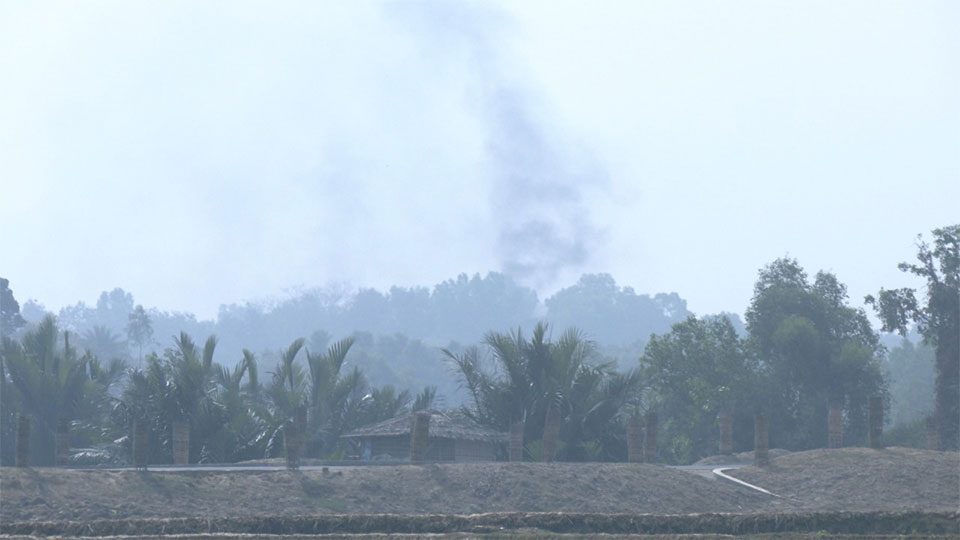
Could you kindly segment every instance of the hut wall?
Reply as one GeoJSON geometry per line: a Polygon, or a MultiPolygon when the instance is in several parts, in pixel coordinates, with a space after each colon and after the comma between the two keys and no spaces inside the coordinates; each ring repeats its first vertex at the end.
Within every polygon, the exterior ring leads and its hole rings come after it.
{"type": "Polygon", "coordinates": [[[455,440],[443,438],[430,438],[427,450],[427,461],[449,462],[456,461],[455,450],[455,440]]]}
{"type": "Polygon", "coordinates": [[[379,459],[402,460],[409,458],[410,448],[410,438],[408,434],[405,436],[390,436],[370,437],[369,440],[372,446],[371,456],[374,460],[379,459]]]}
{"type": "MultiPolygon", "coordinates": [[[[407,460],[410,456],[410,434],[405,435],[372,437],[368,439],[372,445],[371,458],[375,459],[407,460]]],[[[426,461],[458,461],[455,451],[455,442],[461,442],[451,439],[431,437],[428,442],[426,456],[426,461]]]]}
{"type": "Polygon", "coordinates": [[[474,461],[493,461],[496,457],[496,451],[493,443],[481,441],[469,440],[455,440],[455,460],[459,462],[474,461]]]}

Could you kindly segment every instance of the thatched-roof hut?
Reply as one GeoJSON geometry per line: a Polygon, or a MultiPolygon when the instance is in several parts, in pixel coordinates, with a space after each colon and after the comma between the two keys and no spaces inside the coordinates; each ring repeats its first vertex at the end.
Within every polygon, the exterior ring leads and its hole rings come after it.
{"type": "MultiPolygon", "coordinates": [[[[495,461],[500,446],[506,441],[506,435],[478,424],[460,412],[449,412],[430,410],[429,439],[426,455],[426,461],[495,461]]],[[[353,441],[358,445],[360,460],[408,460],[410,456],[411,433],[414,414],[405,414],[383,422],[361,428],[345,434],[342,438],[353,441]]]]}

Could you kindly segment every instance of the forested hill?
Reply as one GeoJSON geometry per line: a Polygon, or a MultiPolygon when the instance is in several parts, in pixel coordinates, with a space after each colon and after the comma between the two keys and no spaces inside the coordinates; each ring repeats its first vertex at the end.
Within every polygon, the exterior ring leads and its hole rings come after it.
{"type": "MultiPolygon", "coordinates": [[[[520,285],[504,274],[492,272],[485,276],[464,274],[431,287],[393,287],[387,291],[330,287],[315,289],[280,301],[222,305],[215,320],[199,320],[190,313],[168,312],[144,306],[153,333],[141,347],[128,338],[129,318],[137,306],[134,294],[118,288],[102,294],[94,307],[81,302],[56,311],[60,326],[76,333],[83,345],[101,357],[123,356],[134,360],[151,351],[162,351],[181,330],[198,337],[214,334],[219,338],[217,353],[222,362],[240,358],[243,347],[268,357],[298,337],[306,337],[308,349],[323,350],[330,341],[354,334],[358,339],[351,361],[364,368],[373,382],[411,387],[434,383],[448,396],[455,388],[455,381],[444,373],[438,347],[458,348],[479,342],[490,329],[530,328],[537,320],[546,320],[558,331],[575,325],[614,359],[635,361],[651,333],[663,333],[690,314],[685,301],[675,292],[651,295],[638,293],[630,287],[619,286],[609,274],[585,274],[575,283],[542,300],[533,289],[520,285]]],[[[28,300],[23,307],[23,316],[30,321],[38,321],[48,309],[28,300]]],[[[18,291],[19,296],[29,298],[31,291],[18,291]]]]}

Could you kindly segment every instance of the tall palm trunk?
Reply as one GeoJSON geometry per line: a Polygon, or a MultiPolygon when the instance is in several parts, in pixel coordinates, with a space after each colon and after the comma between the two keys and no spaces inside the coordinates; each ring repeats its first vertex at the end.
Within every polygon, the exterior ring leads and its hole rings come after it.
{"type": "Polygon", "coordinates": [[[173,457],[174,464],[181,465],[189,464],[190,435],[190,425],[188,421],[181,420],[172,422],[172,435],[173,457]]]}
{"type": "Polygon", "coordinates": [[[551,462],[555,459],[557,448],[559,441],[560,423],[561,421],[559,407],[552,400],[548,407],[545,418],[542,441],[542,462],[551,462]]]}
{"type": "Polygon", "coordinates": [[[523,418],[513,423],[510,428],[509,451],[509,461],[514,462],[519,462],[523,461],[524,435],[525,425],[523,418]]]}

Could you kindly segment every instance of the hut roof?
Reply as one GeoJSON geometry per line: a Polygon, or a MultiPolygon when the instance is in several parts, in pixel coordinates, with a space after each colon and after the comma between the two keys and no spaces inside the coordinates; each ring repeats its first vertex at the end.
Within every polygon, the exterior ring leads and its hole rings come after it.
{"type": "MultiPolygon", "coordinates": [[[[429,430],[430,437],[483,441],[490,442],[501,442],[506,441],[507,435],[481,425],[475,422],[459,411],[449,411],[427,410],[431,415],[429,430]]],[[[357,429],[342,436],[342,438],[360,438],[409,435],[412,429],[413,413],[408,413],[379,423],[357,429]]]]}

